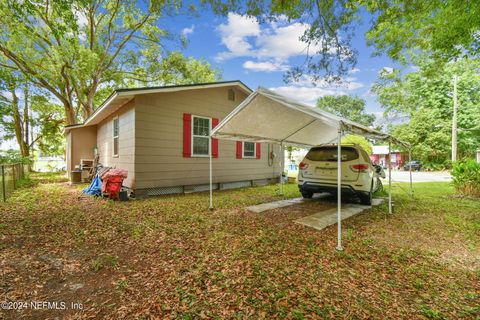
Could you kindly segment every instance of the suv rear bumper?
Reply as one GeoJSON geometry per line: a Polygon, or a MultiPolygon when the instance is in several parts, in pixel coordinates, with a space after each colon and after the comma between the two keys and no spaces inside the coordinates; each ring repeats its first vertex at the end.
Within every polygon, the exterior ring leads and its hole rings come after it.
{"type": "MultiPolygon", "coordinates": [[[[325,192],[329,193],[336,194],[338,189],[337,184],[324,184],[326,183],[319,184],[308,182],[306,182],[302,185],[298,185],[300,193],[307,192],[320,193],[325,192]]],[[[355,190],[352,186],[348,185],[341,185],[341,190],[342,194],[353,195],[368,195],[368,192],[357,190],[355,190]]]]}

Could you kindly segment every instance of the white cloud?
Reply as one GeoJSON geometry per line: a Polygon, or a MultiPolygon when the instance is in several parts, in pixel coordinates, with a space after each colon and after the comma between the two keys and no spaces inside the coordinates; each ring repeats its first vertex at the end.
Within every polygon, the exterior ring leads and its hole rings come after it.
{"type": "Polygon", "coordinates": [[[267,72],[284,71],[288,70],[289,66],[281,63],[271,62],[267,61],[261,62],[256,62],[249,60],[244,62],[242,66],[246,69],[250,71],[259,72],[267,72]]]}
{"type": "MultiPolygon", "coordinates": [[[[7,99],[11,101],[13,97],[12,93],[9,91],[0,91],[0,95],[7,99]]],[[[15,92],[17,93],[17,95],[22,93],[19,92],[15,92]]]]}
{"type": "Polygon", "coordinates": [[[334,83],[329,83],[323,80],[316,81],[312,83],[311,77],[304,76],[297,82],[291,85],[287,86],[273,87],[269,89],[273,91],[309,105],[315,105],[318,98],[328,95],[347,95],[351,92],[365,86],[355,78],[351,77],[344,78],[342,82],[333,84],[334,83]]]}
{"type": "Polygon", "coordinates": [[[193,25],[189,28],[183,28],[181,32],[183,36],[187,36],[191,34],[193,34],[195,26],[193,25]]]}
{"type": "Polygon", "coordinates": [[[343,95],[348,94],[344,91],[331,88],[312,87],[302,86],[281,86],[279,87],[273,87],[269,89],[273,91],[290,98],[299,101],[308,105],[314,106],[318,98],[329,95],[343,95]]]}
{"type": "Polygon", "coordinates": [[[367,90],[361,95],[363,98],[376,97],[376,95],[372,90],[371,86],[368,90],[367,90]]]}
{"type": "Polygon", "coordinates": [[[410,65],[410,67],[411,71],[416,72],[418,72],[420,69],[420,67],[415,65],[410,65]]]}
{"type": "Polygon", "coordinates": [[[394,69],[392,67],[388,67],[386,66],[382,68],[379,71],[379,73],[383,73],[383,72],[388,74],[392,73],[394,69]]]}
{"type": "Polygon", "coordinates": [[[80,27],[86,27],[88,24],[88,19],[86,14],[85,13],[75,9],[73,9],[73,12],[76,17],[77,23],[79,26],[80,27]]]}
{"type": "Polygon", "coordinates": [[[323,79],[315,80],[311,77],[307,75],[303,75],[295,84],[297,86],[318,87],[329,88],[333,88],[351,91],[364,87],[364,84],[358,81],[357,77],[347,77],[343,78],[338,82],[330,83],[323,79]]]}
{"type": "Polygon", "coordinates": [[[348,74],[354,74],[360,72],[360,69],[358,68],[354,68],[350,70],[349,69],[348,74]]]}
{"type": "Polygon", "coordinates": [[[193,25],[189,28],[184,28],[181,33],[182,33],[182,35],[186,37],[187,36],[191,34],[193,34],[195,27],[195,25],[193,25]]]}
{"type": "Polygon", "coordinates": [[[248,42],[247,38],[260,35],[260,26],[256,18],[252,18],[232,13],[228,13],[228,23],[219,25],[218,30],[221,36],[221,41],[229,51],[219,53],[217,56],[217,60],[224,60],[230,58],[242,56],[247,56],[251,54],[252,45],[248,42]]]}
{"type": "MultiPolygon", "coordinates": [[[[275,70],[288,70],[288,59],[292,57],[303,56],[307,54],[307,44],[300,40],[301,37],[309,27],[309,25],[297,22],[289,23],[285,16],[280,16],[274,21],[264,25],[260,25],[259,21],[253,17],[244,16],[233,13],[229,13],[226,22],[219,25],[217,29],[221,38],[221,43],[225,46],[227,50],[217,54],[216,60],[220,62],[228,59],[240,57],[247,57],[251,59],[249,63],[244,63],[244,67],[249,70],[264,71],[259,69],[265,68],[269,71],[275,67],[275,70]]],[[[318,50],[318,45],[311,45],[308,49],[310,51],[318,50]]]]}
{"type": "Polygon", "coordinates": [[[294,23],[289,25],[284,26],[270,25],[271,28],[264,29],[261,35],[257,38],[256,45],[258,49],[256,54],[261,57],[279,59],[283,60],[293,56],[306,55],[307,53],[307,44],[299,39],[305,32],[309,26],[305,24],[298,23],[294,23]]]}

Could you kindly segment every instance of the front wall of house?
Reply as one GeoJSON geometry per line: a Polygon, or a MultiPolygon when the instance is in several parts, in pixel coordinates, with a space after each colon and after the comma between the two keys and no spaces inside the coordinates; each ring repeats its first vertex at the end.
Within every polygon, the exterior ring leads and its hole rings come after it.
{"type": "Polygon", "coordinates": [[[135,188],[135,167],[134,163],[135,141],[135,116],[134,99],[112,114],[107,118],[98,124],[97,141],[97,145],[99,157],[99,162],[105,166],[124,169],[128,171],[128,178],[123,182],[124,186],[131,188],[135,188]],[[113,119],[117,117],[119,120],[119,143],[118,156],[113,156],[113,119]]]}
{"type": "MultiPolygon", "coordinates": [[[[235,101],[228,100],[228,89],[233,87],[222,87],[220,88],[186,90],[172,93],[161,93],[138,95],[135,99],[135,125],[136,129],[135,150],[135,163],[136,189],[146,188],[191,185],[205,184],[209,182],[209,157],[183,157],[183,113],[212,118],[218,118],[220,121],[248,96],[239,90],[235,88],[235,101]]],[[[281,171],[280,148],[274,145],[274,152],[277,156],[270,167],[268,163],[268,144],[261,144],[261,159],[236,159],[236,141],[218,140],[218,158],[213,158],[213,182],[217,183],[274,178],[279,176],[281,171]]]]}
{"type": "Polygon", "coordinates": [[[97,126],[90,126],[88,127],[83,127],[71,129],[67,134],[67,143],[66,154],[67,162],[67,171],[68,175],[74,169],[76,165],[80,165],[81,159],[94,159],[94,149],[96,145],[96,134],[97,126]]]}

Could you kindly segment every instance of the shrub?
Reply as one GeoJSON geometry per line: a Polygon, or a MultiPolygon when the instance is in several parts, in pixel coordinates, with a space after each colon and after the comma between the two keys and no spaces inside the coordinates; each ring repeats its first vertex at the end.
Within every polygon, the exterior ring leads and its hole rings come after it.
{"type": "Polygon", "coordinates": [[[453,181],[456,190],[462,194],[472,196],[480,197],[480,164],[472,159],[465,160],[454,163],[452,171],[453,181]]]}

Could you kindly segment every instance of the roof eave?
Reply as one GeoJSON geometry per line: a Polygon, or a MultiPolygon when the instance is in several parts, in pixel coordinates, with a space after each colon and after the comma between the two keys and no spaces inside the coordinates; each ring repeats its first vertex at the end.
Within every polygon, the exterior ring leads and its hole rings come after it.
{"type": "Polygon", "coordinates": [[[119,97],[133,97],[140,94],[150,94],[164,92],[172,92],[188,90],[209,88],[224,87],[235,85],[242,89],[247,95],[251,94],[253,91],[247,86],[239,80],[232,81],[227,81],[212,83],[195,84],[185,85],[178,85],[172,86],[136,88],[117,89],[103,102],[101,106],[94,111],[83,123],[84,126],[94,125],[95,118],[105,110],[112,101],[119,97]]]}

